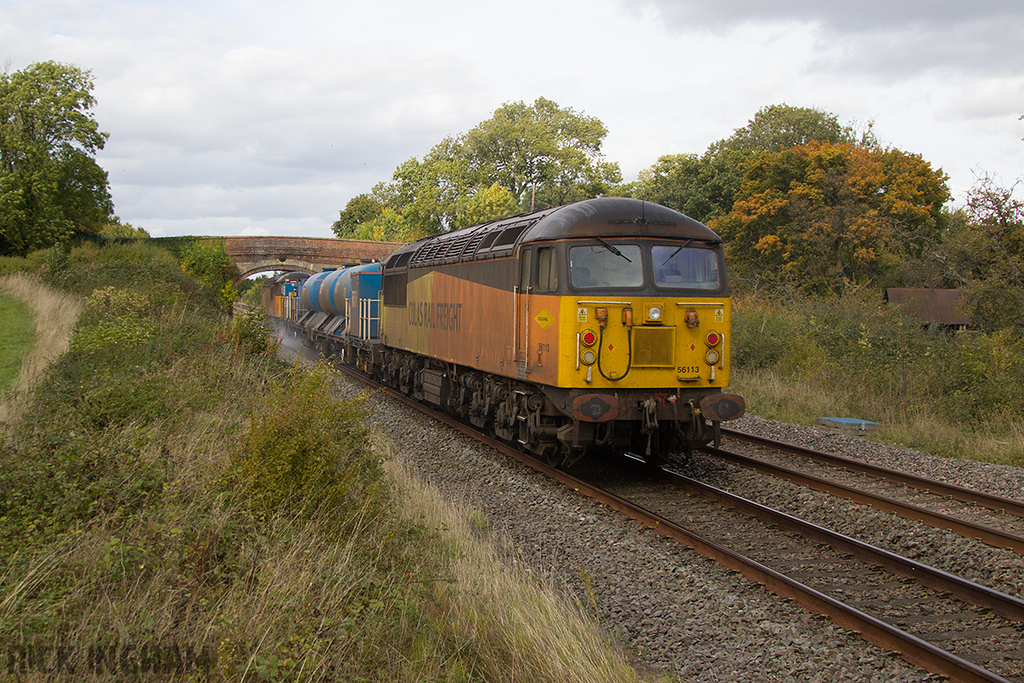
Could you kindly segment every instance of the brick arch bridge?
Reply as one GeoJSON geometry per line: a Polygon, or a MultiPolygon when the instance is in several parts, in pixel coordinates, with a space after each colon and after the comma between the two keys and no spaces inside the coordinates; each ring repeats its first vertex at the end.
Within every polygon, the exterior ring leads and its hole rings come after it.
{"type": "Polygon", "coordinates": [[[227,237],[223,239],[225,250],[244,278],[261,272],[274,271],[300,271],[314,273],[330,268],[384,259],[403,244],[327,238],[266,237],[227,237]]]}

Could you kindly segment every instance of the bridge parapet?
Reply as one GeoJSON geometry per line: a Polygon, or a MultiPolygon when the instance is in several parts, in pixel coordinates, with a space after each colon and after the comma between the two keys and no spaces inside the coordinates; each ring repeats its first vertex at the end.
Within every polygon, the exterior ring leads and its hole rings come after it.
{"type": "Polygon", "coordinates": [[[384,259],[403,244],[399,243],[324,238],[262,236],[258,237],[224,237],[225,250],[244,277],[257,273],[273,270],[301,270],[315,273],[324,269],[384,259]]]}

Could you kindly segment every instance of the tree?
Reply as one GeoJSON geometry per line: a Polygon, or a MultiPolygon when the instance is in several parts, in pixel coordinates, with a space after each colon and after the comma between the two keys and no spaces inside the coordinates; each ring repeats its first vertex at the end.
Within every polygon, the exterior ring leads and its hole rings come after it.
{"type": "Polygon", "coordinates": [[[841,291],[846,282],[873,283],[904,258],[919,258],[926,245],[938,242],[942,227],[942,207],[949,197],[945,173],[933,169],[919,156],[895,150],[880,150],[847,144],[813,142],[775,153],[763,152],[747,164],[743,182],[730,213],[711,222],[710,227],[720,233],[727,242],[732,265],[749,277],[789,279],[807,292],[841,291]]]}
{"type": "Polygon", "coordinates": [[[228,304],[234,292],[234,283],[240,275],[236,266],[232,263],[223,243],[218,241],[214,242],[197,241],[192,244],[182,256],[182,271],[199,282],[221,292],[228,304]]]}
{"type": "Polygon", "coordinates": [[[842,126],[835,115],[818,109],[779,104],[767,106],[758,111],[745,127],[735,130],[731,136],[711,144],[702,156],[691,154],[662,156],[652,168],[641,172],[639,180],[632,189],[632,196],[669,206],[705,224],[730,212],[735,196],[743,182],[745,167],[763,152],[777,152],[815,141],[839,144],[853,144],[873,148],[878,146],[869,126],[858,141],[853,126],[842,126]]]}
{"type": "Polygon", "coordinates": [[[716,155],[706,154],[700,158],[694,154],[667,155],[660,158],[651,168],[641,171],[638,182],[634,186],[631,193],[633,197],[664,205],[674,209],[701,222],[706,223],[729,212],[732,208],[733,198],[742,183],[745,155],[732,151],[724,151],[716,155]]]}
{"type": "Polygon", "coordinates": [[[777,152],[814,141],[838,144],[857,144],[868,147],[878,146],[869,128],[858,142],[853,126],[841,126],[836,115],[816,108],[794,107],[784,104],[764,106],[745,127],[735,130],[731,136],[712,145],[707,152],[714,154],[727,150],[743,153],[762,152],[777,152]]]}
{"type": "Polygon", "coordinates": [[[506,188],[494,183],[490,187],[484,188],[465,198],[460,204],[456,219],[455,228],[465,227],[484,223],[517,214],[519,208],[519,204],[511,192],[506,188]]]}
{"type": "Polygon", "coordinates": [[[399,165],[389,183],[376,186],[371,194],[354,197],[333,227],[338,236],[367,232],[358,226],[376,219],[387,206],[400,216],[409,240],[476,223],[481,220],[492,220],[535,208],[559,205],[609,193],[622,178],[617,164],[604,161],[600,147],[607,130],[598,119],[581,114],[540,97],[531,106],[520,102],[504,104],[492,117],[461,136],[444,138],[421,160],[413,157],[399,165]]]}
{"type": "Polygon", "coordinates": [[[151,238],[150,234],[144,228],[132,226],[130,223],[122,223],[118,216],[113,216],[108,224],[102,227],[100,233],[103,237],[110,238],[130,239],[139,238],[151,238]]]}
{"type": "Polygon", "coordinates": [[[340,214],[339,220],[332,223],[332,229],[337,237],[342,238],[354,239],[359,226],[378,217],[385,207],[379,200],[369,194],[363,193],[352,198],[340,214]]]}
{"type": "Polygon", "coordinates": [[[983,176],[969,192],[963,214],[964,220],[955,222],[947,233],[944,243],[934,251],[934,258],[942,264],[947,286],[960,288],[965,312],[979,329],[987,332],[1016,327],[1024,320],[1024,202],[1013,197],[1017,184],[1007,188],[999,187],[990,176],[983,176]]]}
{"type": "Polygon", "coordinates": [[[522,102],[508,103],[496,110],[493,116],[470,131],[465,137],[468,159],[478,178],[505,187],[524,209],[561,204],[568,201],[601,195],[622,179],[617,164],[603,162],[601,146],[608,130],[599,119],[579,114],[570,108],[562,108],[550,100],[539,98],[529,107],[522,102]]]}
{"type": "Polygon", "coordinates": [[[412,158],[401,164],[393,174],[393,184],[385,191],[390,194],[393,207],[401,213],[412,235],[420,237],[450,230],[457,224],[457,214],[460,202],[477,190],[491,184],[473,168],[463,138],[446,137],[431,149],[422,161],[412,158]]]}
{"type": "Polygon", "coordinates": [[[113,208],[106,174],[92,158],[104,145],[108,135],[100,131],[89,110],[95,105],[91,73],[72,66],[50,61],[37,64],[12,74],[0,73],[0,253],[20,255],[61,242],[76,233],[96,234],[107,224],[113,208]]]}

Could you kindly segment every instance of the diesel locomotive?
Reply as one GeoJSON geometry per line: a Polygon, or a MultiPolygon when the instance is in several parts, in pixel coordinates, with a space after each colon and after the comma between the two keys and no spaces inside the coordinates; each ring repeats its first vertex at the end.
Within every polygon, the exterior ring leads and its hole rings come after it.
{"type": "Polygon", "coordinates": [[[716,438],[720,423],[743,415],[743,398],[723,392],[729,383],[731,306],[721,238],[701,223],[666,207],[630,198],[600,198],[512,217],[435,236],[401,247],[383,262],[315,274],[287,273],[264,285],[264,304],[269,314],[324,354],[353,365],[407,395],[444,408],[500,438],[546,459],[553,466],[570,466],[592,449],[604,447],[658,461],[673,452],[687,452],[716,438]]]}

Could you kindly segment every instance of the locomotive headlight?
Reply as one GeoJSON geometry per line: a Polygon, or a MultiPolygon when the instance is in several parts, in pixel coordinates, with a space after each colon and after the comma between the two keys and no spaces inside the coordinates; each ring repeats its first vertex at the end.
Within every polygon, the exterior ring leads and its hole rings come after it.
{"type": "Polygon", "coordinates": [[[714,366],[718,362],[720,357],[719,353],[716,349],[712,348],[706,352],[705,356],[705,360],[708,365],[714,366]]]}
{"type": "Polygon", "coordinates": [[[594,351],[588,349],[584,351],[581,355],[581,362],[586,365],[592,365],[596,359],[596,355],[594,351]]]}
{"type": "Polygon", "coordinates": [[[648,319],[655,322],[660,321],[662,317],[662,310],[659,306],[651,305],[648,310],[648,319]]]}

